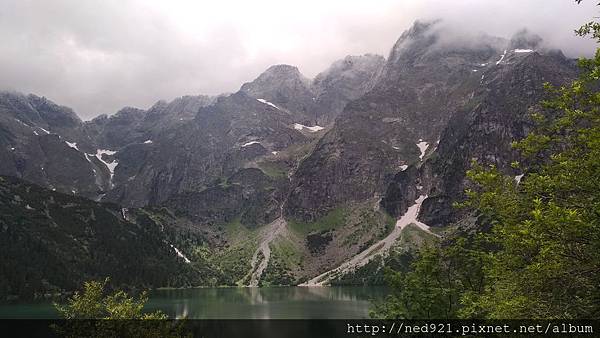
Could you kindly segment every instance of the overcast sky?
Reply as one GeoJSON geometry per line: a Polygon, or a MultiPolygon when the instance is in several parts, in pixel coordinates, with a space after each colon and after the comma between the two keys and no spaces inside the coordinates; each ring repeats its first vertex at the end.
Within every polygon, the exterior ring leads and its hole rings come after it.
{"type": "Polygon", "coordinates": [[[452,0],[302,0],[298,1],[272,0],[155,1],[151,0],[0,0],[0,88],[45,96],[60,104],[70,106],[85,120],[102,113],[112,114],[124,106],[148,107],[158,100],[190,94],[214,94],[237,91],[242,83],[252,80],[270,65],[281,63],[296,65],[307,77],[313,77],[334,61],[349,54],[379,53],[386,57],[396,38],[417,19],[443,18],[447,22],[471,30],[507,37],[524,26],[541,35],[550,44],[562,48],[568,56],[591,55],[595,47],[593,41],[575,37],[572,30],[598,15],[598,8],[589,0],[580,5],[571,0],[452,0]]]}

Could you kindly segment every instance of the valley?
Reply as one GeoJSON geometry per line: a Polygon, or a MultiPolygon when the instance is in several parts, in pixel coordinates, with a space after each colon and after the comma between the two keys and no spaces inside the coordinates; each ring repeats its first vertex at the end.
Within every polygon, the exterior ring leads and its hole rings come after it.
{"type": "Polygon", "coordinates": [[[417,21],[399,37],[387,57],[371,54],[344,57],[310,80],[293,65],[273,65],[232,94],[183,96],[170,101],[159,101],[147,110],[130,107],[84,122],[74,111],[35,94],[0,92],[0,207],[4,210],[0,219],[1,256],[0,295],[3,299],[37,299],[72,291],[83,279],[111,277],[112,285],[130,288],[245,286],[305,286],[381,284],[384,265],[409,265],[411,253],[426,242],[443,239],[446,231],[476,231],[480,225],[475,216],[452,206],[464,199],[469,183],[465,175],[473,159],[513,176],[524,175],[510,165],[518,158],[510,143],[527,135],[532,125],[531,113],[539,110],[545,82],[561,86],[577,76],[576,64],[559,50],[547,48],[536,34],[523,30],[508,39],[481,34],[453,42],[438,21],[417,21]]]}

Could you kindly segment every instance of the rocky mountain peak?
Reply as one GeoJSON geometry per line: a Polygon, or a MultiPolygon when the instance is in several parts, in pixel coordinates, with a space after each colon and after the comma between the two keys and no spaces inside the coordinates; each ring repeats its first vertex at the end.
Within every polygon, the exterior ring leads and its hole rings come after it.
{"type": "Polygon", "coordinates": [[[239,90],[254,98],[267,101],[277,106],[306,117],[310,116],[313,110],[314,100],[314,95],[310,87],[310,80],[302,75],[297,67],[288,65],[276,65],[270,67],[251,82],[245,83],[239,90]]]}
{"type": "Polygon", "coordinates": [[[4,91],[0,93],[0,110],[12,116],[16,119],[27,124],[34,124],[46,127],[69,128],[77,127],[82,123],[81,119],[77,116],[73,110],[67,107],[58,105],[47,98],[38,96],[32,94],[26,95],[16,92],[4,91]]]}
{"type": "Polygon", "coordinates": [[[276,65],[270,67],[262,73],[253,81],[242,85],[241,90],[253,96],[253,93],[256,93],[272,87],[284,85],[287,86],[295,86],[297,85],[307,87],[310,82],[311,81],[302,75],[297,67],[284,64],[276,65]]]}
{"type": "Polygon", "coordinates": [[[271,66],[265,71],[260,75],[268,76],[269,75],[276,76],[274,75],[286,76],[284,75],[293,76],[297,76],[301,77],[302,76],[298,68],[295,66],[284,64],[280,64],[271,66]]]}
{"type": "Polygon", "coordinates": [[[317,86],[329,77],[341,74],[348,75],[363,72],[373,73],[374,70],[382,66],[386,59],[383,56],[375,54],[365,54],[363,55],[348,55],[343,59],[335,61],[329,68],[316,76],[313,82],[313,86],[319,87],[317,86]]]}
{"type": "Polygon", "coordinates": [[[373,54],[366,54],[364,55],[350,55],[342,59],[336,61],[326,70],[316,76],[312,84],[312,89],[315,94],[317,107],[317,119],[319,124],[326,125],[332,122],[342,111],[348,102],[359,98],[372,88],[385,63],[385,57],[373,54]]]}
{"type": "Polygon", "coordinates": [[[388,60],[392,62],[396,62],[401,59],[414,57],[419,51],[423,51],[436,42],[438,37],[432,29],[442,20],[422,21],[417,20],[408,30],[404,31],[391,50],[388,60]]]}
{"type": "Polygon", "coordinates": [[[403,33],[400,39],[405,38],[416,38],[423,37],[429,33],[433,27],[442,22],[442,19],[434,19],[432,20],[416,20],[410,28],[403,33]]]}

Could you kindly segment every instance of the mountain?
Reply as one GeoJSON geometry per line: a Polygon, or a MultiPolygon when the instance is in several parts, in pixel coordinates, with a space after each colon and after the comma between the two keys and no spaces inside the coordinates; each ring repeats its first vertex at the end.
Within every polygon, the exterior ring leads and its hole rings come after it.
{"type": "Polygon", "coordinates": [[[42,97],[8,92],[0,92],[0,149],[0,174],[15,176],[46,187],[67,193],[76,194],[95,199],[101,190],[109,188],[109,172],[93,147],[93,143],[88,134],[82,129],[83,123],[71,109],[56,104],[42,97]]]}
{"type": "MultiPolygon", "coordinates": [[[[494,165],[513,176],[523,175],[509,166],[518,156],[509,144],[526,135],[531,127],[529,113],[537,110],[544,95],[543,83],[563,84],[576,77],[576,64],[557,50],[547,49],[539,36],[521,29],[510,40],[484,35],[460,35],[439,21],[416,22],[398,38],[387,58],[370,54],[339,59],[312,80],[302,75],[296,66],[274,65],[234,93],[215,96],[183,96],[170,102],[160,101],[147,110],[125,107],[113,115],[82,122],[72,110],[33,95],[2,93],[0,103],[0,174],[14,176],[47,189],[17,207],[14,215],[48,209],[37,200],[59,200],[52,207],[73,203],[83,206],[76,211],[67,211],[66,222],[89,221],[79,211],[104,210],[115,217],[105,219],[118,233],[131,226],[142,233],[136,238],[153,243],[146,257],[164,256],[166,240],[187,256],[192,265],[176,264],[169,273],[182,273],[182,279],[153,279],[151,284],[188,285],[208,284],[253,285],[356,283],[378,280],[383,264],[408,264],[410,251],[451,227],[478,231],[476,218],[452,207],[470,183],[464,178],[472,160],[494,165]],[[118,218],[124,207],[135,218],[118,218]]],[[[5,178],[7,206],[14,191],[25,189],[28,183],[5,178]]],[[[95,265],[90,270],[74,269],[73,276],[93,276],[92,271],[109,273],[95,265]]],[[[52,264],[68,268],[71,253],[57,257],[52,264]]],[[[35,239],[59,235],[43,230],[35,239]]],[[[68,242],[63,239],[51,245],[56,251],[68,242]]],[[[24,226],[19,234],[38,233],[24,226]]],[[[123,279],[123,283],[139,284],[144,281],[123,279]]],[[[46,211],[40,218],[50,222],[46,211]]],[[[18,264],[30,264],[18,258],[18,264]]]]}
{"type": "MultiPolygon", "coordinates": [[[[509,165],[517,156],[509,144],[525,135],[531,126],[528,113],[533,112],[544,95],[543,82],[549,82],[560,85],[574,78],[576,74],[574,63],[555,50],[533,49],[540,44],[540,38],[521,31],[509,41],[485,37],[466,43],[449,43],[444,31],[437,29],[438,22],[417,23],[403,34],[392,49],[385,66],[372,89],[359,99],[348,104],[331,129],[320,139],[312,153],[302,161],[293,178],[285,209],[286,219],[319,224],[333,212],[355,208],[377,202],[387,214],[397,219],[403,219],[412,206],[417,206],[418,214],[414,220],[424,235],[430,236],[429,226],[445,226],[456,224],[460,227],[471,228],[475,225],[472,217],[456,211],[451,205],[463,198],[463,191],[468,185],[465,175],[472,160],[479,160],[486,164],[494,164],[506,172],[518,175],[509,165]]],[[[338,270],[326,271],[348,261],[355,265],[340,271],[355,273],[371,260],[377,261],[377,256],[386,255],[389,236],[365,247],[347,247],[345,253],[334,255],[335,264],[323,265],[316,270],[323,275],[322,280],[311,280],[309,284],[341,278],[338,270]],[[365,256],[355,262],[351,258],[360,254],[365,256]]],[[[324,251],[335,250],[336,243],[348,240],[336,230],[324,251]]],[[[337,226],[343,230],[348,225],[337,226]]]]}
{"type": "Polygon", "coordinates": [[[200,108],[210,105],[216,101],[217,97],[199,95],[197,96],[185,96],[177,98],[169,102],[163,101],[159,101],[147,110],[130,107],[125,107],[110,117],[106,115],[102,115],[85,124],[85,128],[88,134],[94,139],[96,143],[110,149],[118,149],[133,143],[140,143],[152,138],[157,135],[163,130],[175,126],[183,124],[193,119],[200,108]]]}
{"type": "Polygon", "coordinates": [[[371,90],[359,99],[348,104],[334,126],[319,142],[315,150],[302,164],[298,170],[286,209],[286,214],[291,217],[306,220],[316,219],[338,205],[364,200],[382,195],[386,184],[404,166],[419,164],[422,158],[422,148],[436,143],[453,113],[466,102],[479,83],[481,64],[489,64],[501,52],[490,44],[484,43],[468,46],[445,45],[441,43],[443,32],[434,30],[436,23],[417,23],[403,34],[393,47],[381,74],[371,90]]]}
{"type": "Polygon", "coordinates": [[[187,286],[209,283],[212,276],[219,279],[219,274],[198,263],[189,265],[174,245],[177,233],[172,226],[172,219],[166,214],[143,210],[125,209],[113,204],[102,204],[80,197],[54,192],[12,177],[0,176],[0,207],[2,211],[0,221],[0,253],[3,258],[0,264],[0,295],[24,298],[39,297],[44,294],[52,294],[76,289],[85,281],[91,279],[101,279],[111,275],[111,285],[134,287],[187,286]]]}
{"type": "Polygon", "coordinates": [[[309,122],[312,117],[311,113],[314,109],[314,94],[311,90],[310,85],[310,80],[302,75],[297,67],[288,65],[276,65],[270,67],[257,78],[253,81],[242,85],[240,91],[254,98],[268,101],[277,106],[297,114],[299,118],[299,122],[309,122]]]}
{"type": "Polygon", "coordinates": [[[332,123],[350,101],[358,99],[371,89],[382,70],[385,60],[382,56],[371,54],[366,54],[359,56],[348,56],[341,60],[336,61],[326,70],[318,74],[312,82],[312,89],[315,94],[317,124],[328,125],[332,123]]]}

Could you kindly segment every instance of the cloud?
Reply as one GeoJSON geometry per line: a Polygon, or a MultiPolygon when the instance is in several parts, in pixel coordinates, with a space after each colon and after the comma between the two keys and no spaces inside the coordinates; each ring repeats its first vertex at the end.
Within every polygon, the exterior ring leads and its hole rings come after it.
{"type": "Polygon", "coordinates": [[[305,75],[312,77],[336,60],[350,54],[377,53],[386,56],[396,39],[417,19],[440,18],[466,32],[483,32],[507,38],[523,27],[542,36],[547,44],[562,48],[568,56],[592,55],[595,45],[592,41],[575,37],[572,30],[596,15],[594,1],[587,1],[580,5],[564,0],[495,1],[469,0],[460,1],[328,0],[283,1],[279,0],[223,1],[80,0],[0,0],[0,39],[2,46],[0,57],[0,88],[36,93],[72,107],[85,119],[103,113],[112,113],[127,105],[145,108],[157,101],[187,94],[213,94],[236,91],[243,82],[250,81],[270,65],[280,63],[297,65],[305,75]]]}

